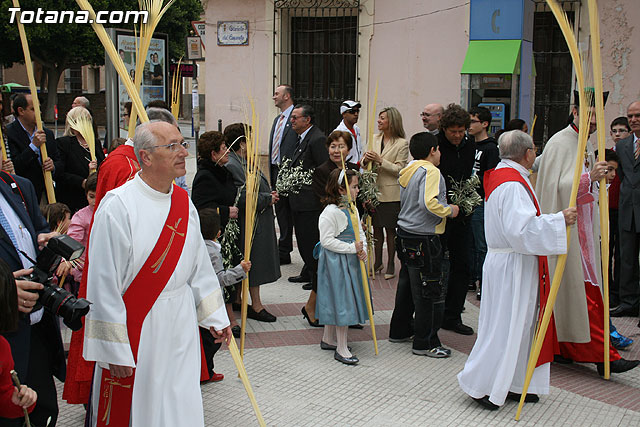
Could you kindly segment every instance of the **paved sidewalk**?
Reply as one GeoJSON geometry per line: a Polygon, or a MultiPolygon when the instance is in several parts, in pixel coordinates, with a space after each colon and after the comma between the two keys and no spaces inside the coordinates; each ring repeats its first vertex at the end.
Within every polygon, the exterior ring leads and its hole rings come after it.
{"type": "MultiPolygon", "coordinates": [[[[388,326],[393,307],[396,279],[389,281],[377,279],[372,283],[379,354],[375,357],[369,328],[349,331],[350,344],[361,361],[358,366],[346,366],[334,360],[332,352],[319,349],[322,328],[310,328],[299,312],[309,294],[298,284],[288,283],[287,277],[297,275],[302,265],[300,258],[294,252],[293,264],[282,267],[282,277],[278,282],[262,287],[262,299],[268,310],[278,317],[278,321],[271,324],[257,322],[249,319],[245,363],[257,400],[267,424],[274,426],[357,426],[454,425],[458,426],[515,425],[516,402],[508,402],[498,411],[485,411],[461,391],[457,384],[456,374],[462,369],[475,339],[442,330],[441,337],[444,344],[454,350],[449,359],[435,359],[412,355],[410,343],[388,343],[388,326]]],[[[552,365],[550,396],[542,396],[539,403],[525,405],[519,425],[640,426],[640,369],[622,374],[613,374],[610,382],[599,378],[593,365],[552,365]]],[[[206,425],[240,426],[257,425],[250,403],[227,350],[223,348],[215,357],[215,371],[226,374],[223,382],[202,386],[206,425]]],[[[613,319],[620,331],[636,340],[631,351],[623,352],[623,358],[640,358],[640,330],[636,326],[636,318],[613,319]]],[[[68,405],[61,400],[59,426],[82,426],[84,411],[81,405],[68,405]]],[[[463,319],[476,330],[479,309],[474,295],[470,293],[463,319]]]]}
{"type": "MultiPolygon", "coordinates": [[[[396,426],[453,425],[458,426],[513,425],[517,403],[508,401],[499,411],[490,412],[481,408],[458,388],[456,376],[462,369],[476,337],[459,335],[448,331],[440,331],[442,343],[454,351],[449,359],[433,359],[411,354],[411,343],[391,343],[387,340],[397,278],[387,281],[376,277],[372,284],[379,355],[375,357],[369,326],[362,330],[349,330],[350,344],[361,363],[356,366],[347,366],[333,360],[333,353],[319,348],[323,328],[311,328],[299,312],[310,293],[297,284],[288,283],[287,278],[298,274],[303,264],[295,249],[292,254],[293,264],[281,267],[282,278],[275,283],[263,286],[260,297],[268,310],[279,318],[276,323],[262,323],[249,319],[245,355],[245,363],[257,400],[267,424],[271,426],[396,426]]],[[[539,404],[525,404],[519,425],[640,426],[640,368],[624,374],[612,374],[612,381],[601,380],[592,364],[559,365],[553,364],[551,372],[551,395],[541,397],[539,404]]],[[[216,371],[225,374],[223,382],[202,386],[206,425],[242,426],[257,425],[253,411],[228,351],[224,347],[215,357],[216,371]]],[[[636,340],[630,351],[620,352],[627,359],[640,359],[640,332],[635,318],[613,319],[620,332],[636,340]]],[[[60,399],[59,427],[79,427],[83,425],[84,411],[82,405],[69,405],[60,399]]],[[[476,330],[480,304],[471,292],[462,319],[476,330]]],[[[187,182],[191,182],[195,173],[195,148],[192,144],[187,167],[187,182]]],[[[58,384],[58,396],[62,396],[62,384],[58,384]]]]}

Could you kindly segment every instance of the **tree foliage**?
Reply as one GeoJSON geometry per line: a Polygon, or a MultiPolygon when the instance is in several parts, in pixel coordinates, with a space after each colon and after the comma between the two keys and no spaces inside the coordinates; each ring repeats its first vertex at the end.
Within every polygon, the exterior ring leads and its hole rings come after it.
{"type": "MultiPolygon", "coordinates": [[[[51,115],[56,96],[55,89],[60,76],[64,70],[74,65],[103,65],[105,57],[104,49],[94,32],[90,24],[32,24],[24,25],[32,58],[42,65],[50,81],[48,85],[49,93],[46,117],[51,115]]],[[[189,32],[192,20],[198,20],[203,10],[200,0],[176,0],[163,17],[155,32],[168,33],[169,41],[169,59],[176,60],[185,54],[185,38],[189,32]]],[[[3,42],[3,46],[0,50],[0,64],[8,68],[15,63],[23,63],[24,59],[16,22],[9,23],[10,15],[8,9],[13,6],[12,0],[0,0],[0,10],[6,11],[6,19],[0,20],[0,38],[3,42]]],[[[63,0],[21,0],[20,5],[22,10],[36,10],[41,7],[44,11],[80,10],[75,1],[63,0]]],[[[89,0],[95,10],[140,10],[138,0],[89,0]]],[[[133,30],[133,24],[117,26],[133,30]]]]}

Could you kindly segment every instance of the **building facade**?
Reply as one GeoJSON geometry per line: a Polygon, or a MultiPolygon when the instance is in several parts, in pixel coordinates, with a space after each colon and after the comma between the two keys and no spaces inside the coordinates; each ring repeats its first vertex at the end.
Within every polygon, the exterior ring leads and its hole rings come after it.
{"type": "MultiPolygon", "coordinates": [[[[296,102],[312,104],[317,112],[317,124],[327,133],[340,122],[339,105],[344,99],[353,99],[363,103],[359,125],[367,135],[372,108],[376,113],[386,106],[395,106],[402,114],[406,133],[410,135],[423,129],[419,114],[427,103],[462,103],[466,108],[483,101],[470,94],[473,76],[462,73],[473,38],[470,34],[479,14],[486,16],[493,29],[506,29],[514,18],[513,11],[505,12],[509,4],[520,3],[522,10],[517,18],[522,23],[523,31],[513,74],[519,83],[501,82],[519,91],[506,117],[521,117],[530,124],[537,114],[535,137],[537,143],[542,143],[565,124],[569,113],[574,83],[573,69],[566,45],[553,16],[543,1],[523,0],[286,0],[263,1],[205,0],[206,42],[206,128],[215,129],[220,118],[224,124],[247,120],[249,97],[253,97],[265,134],[277,112],[270,97],[279,83],[290,83],[294,88],[296,102]],[[225,23],[248,22],[246,44],[234,45],[218,38],[225,23]]],[[[606,123],[625,112],[629,103],[640,98],[640,81],[632,78],[640,69],[640,53],[637,48],[640,29],[632,24],[640,20],[640,10],[636,0],[610,0],[599,2],[604,87],[610,94],[606,110],[606,123]]],[[[586,58],[590,41],[587,1],[562,1],[578,37],[581,51],[586,58]]],[[[487,97],[499,101],[502,97],[487,97]]]]}

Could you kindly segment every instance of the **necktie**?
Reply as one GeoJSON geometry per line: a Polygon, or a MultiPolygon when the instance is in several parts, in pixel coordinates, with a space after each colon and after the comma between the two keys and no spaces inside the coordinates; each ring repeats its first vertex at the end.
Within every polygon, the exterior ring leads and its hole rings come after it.
{"type": "Polygon", "coordinates": [[[640,139],[636,139],[634,143],[635,147],[634,148],[634,156],[636,160],[637,160],[640,155],[640,139]]]}
{"type": "Polygon", "coordinates": [[[296,149],[300,144],[302,139],[300,135],[297,136],[296,149]]]}
{"type": "Polygon", "coordinates": [[[284,122],[285,114],[281,114],[274,134],[272,154],[272,164],[280,164],[280,146],[282,133],[284,122]]]}
{"type": "Polygon", "coordinates": [[[9,222],[1,209],[0,210],[0,225],[3,227],[10,239],[17,251],[18,247],[17,240],[13,231],[13,230],[10,225],[9,222]]]}

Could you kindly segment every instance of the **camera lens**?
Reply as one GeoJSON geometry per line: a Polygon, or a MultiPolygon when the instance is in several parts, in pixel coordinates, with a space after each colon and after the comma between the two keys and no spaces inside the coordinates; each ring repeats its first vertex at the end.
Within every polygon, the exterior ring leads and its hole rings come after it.
{"type": "Polygon", "coordinates": [[[40,296],[39,301],[41,304],[53,313],[63,318],[64,323],[71,329],[75,331],[82,328],[81,318],[88,313],[90,302],[84,299],[79,299],[64,289],[54,286],[45,286],[40,296]]]}

